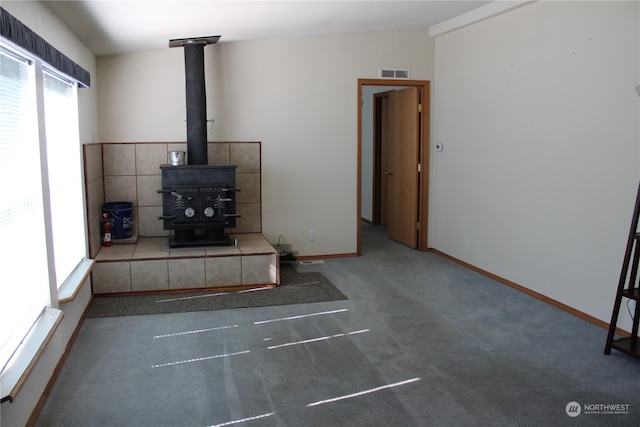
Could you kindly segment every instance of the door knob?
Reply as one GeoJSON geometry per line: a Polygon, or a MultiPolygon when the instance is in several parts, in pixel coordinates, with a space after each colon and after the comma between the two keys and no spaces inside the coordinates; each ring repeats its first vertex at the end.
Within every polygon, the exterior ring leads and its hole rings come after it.
{"type": "Polygon", "coordinates": [[[392,171],[391,170],[387,170],[386,172],[385,170],[385,175],[392,175],[392,171]]]}

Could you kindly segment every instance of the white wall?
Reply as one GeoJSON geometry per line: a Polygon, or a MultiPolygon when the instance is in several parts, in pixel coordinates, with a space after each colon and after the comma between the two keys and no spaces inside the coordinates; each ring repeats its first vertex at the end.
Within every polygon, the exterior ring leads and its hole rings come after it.
{"type": "Polygon", "coordinates": [[[444,144],[444,152],[432,154],[432,230],[429,243],[437,249],[605,321],[609,322],[639,178],[640,100],[633,87],[640,83],[639,2],[538,2],[436,38],[435,141],[444,144]],[[463,245],[463,235],[469,236],[469,246],[463,245]]]}
{"type": "MultiPolygon", "coordinates": [[[[262,141],[262,162],[263,232],[268,239],[276,243],[280,234],[302,255],[342,254],[356,252],[357,200],[357,78],[377,78],[378,67],[410,68],[412,78],[428,80],[432,77],[433,59],[429,46],[433,46],[425,30],[365,33],[223,44],[205,47],[208,117],[216,120],[209,141],[262,141]],[[307,238],[309,229],[316,230],[317,240],[311,243],[307,238]]],[[[163,50],[98,58],[99,89],[100,133],[104,142],[185,141],[184,61],[182,49],[163,50]]]]}
{"type": "MultiPolygon", "coordinates": [[[[183,48],[168,48],[164,50],[102,57],[97,60],[100,83],[98,90],[101,142],[138,142],[142,141],[163,142],[186,141],[185,78],[183,48]]],[[[213,52],[218,46],[207,46],[205,52],[208,68],[211,61],[213,52]]],[[[206,84],[209,90],[212,82],[207,78],[206,84]]],[[[208,118],[213,116],[210,111],[208,118]]],[[[209,106],[211,100],[207,99],[209,106]]]]}
{"type": "MultiPolygon", "coordinates": [[[[79,90],[80,138],[81,143],[89,143],[97,139],[97,116],[96,87],[97,83],[95,57],[88,48],[77,39],[73,33],[44,6],[38,2],[21,2],[3,1],[2,6],[11,14],[85,69],[91,73],[92,88],[79,90]]],[[[13,403],[3,402],[0,408],[2,426],[23,426],[30,416],[64,351],[86,308],[91,297],[90,283],[87,283],[79,292],[74,300],[59,307],[64,313],[62,321],[24,386],[13,403]]]]}

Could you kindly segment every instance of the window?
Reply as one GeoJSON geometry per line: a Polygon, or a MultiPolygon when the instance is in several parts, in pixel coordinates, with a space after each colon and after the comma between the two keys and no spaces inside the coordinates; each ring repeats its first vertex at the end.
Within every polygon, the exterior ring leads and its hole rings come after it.
{"type": "Polygon", "coordinates": [[[10,358],[28,331],[46,308],[57,304],[57,290],[86,255],[86,244],[77,100],[77,83],[49,69],[39,60],[8,45],[0,44],[0,179],[2,183],[0,198],[0,371],[4,370],[10,358]]]}
{"type": "Polygon", "coordinates": [[[56,288],[60,288],[66,279],[85,256],[85,236],[82,175],[81,170],[81,154],[78,131],[77,86],[69,80],[45,68],[43,73],[44,83],[44,113],[46,136],[47,160],[53,243],[55,257],[56,288]]]}
{"type": "Polygon", "coordinates": [[[0,259],[2,264],[0,310],[0,367],[4,367],[6,362],[38,316],[49,302],[48,288],[41,285],[48,283],[48,277],[43,214],[38,131],[35,93],[35,77],[33,63],[3,48],[0,52],[0,182],[4,183],[4,193],[0,200],[0,259]]]}

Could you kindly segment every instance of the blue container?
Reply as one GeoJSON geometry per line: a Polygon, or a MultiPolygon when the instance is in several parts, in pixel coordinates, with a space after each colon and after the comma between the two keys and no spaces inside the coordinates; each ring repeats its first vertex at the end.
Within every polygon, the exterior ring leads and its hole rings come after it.
{"type": "Polygon", "coordinates": [[[124,239],[132,237],[132,214],[133,210],[132,203],[128,202],[109,202],[103,204],[103,213],[108,213],[108,218],[111,224],[111,235],[112,239],[124,239]]]}

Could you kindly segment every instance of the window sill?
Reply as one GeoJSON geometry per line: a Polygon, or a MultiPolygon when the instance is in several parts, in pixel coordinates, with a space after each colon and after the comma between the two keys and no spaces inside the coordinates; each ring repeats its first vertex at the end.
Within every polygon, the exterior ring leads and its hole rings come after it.
{"type": "Polygon", "coordinates": [[[0,388],[2,391],[0,402],[8,401],[12,402],[26,381],[49,342],[53,336],[63,317],[64,313],[57,309],[50,309],[45,309],[27,335],[16,352],[12,357],[4,370],[0,375],[0,388]]]}
{"type": "Polygon", "coordinates": [[[91,259],[83,259],[58,290],[58,303],[61,304],[72,301],[77,295],[82,286],[92,271],[95,261],[91,259]]]}

